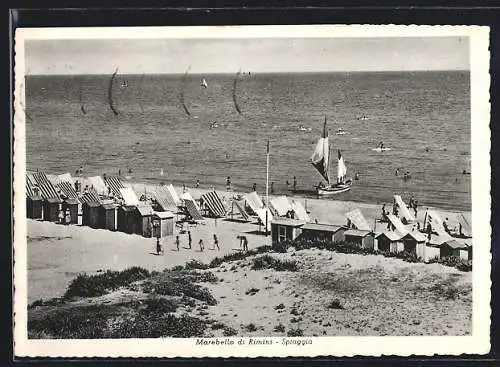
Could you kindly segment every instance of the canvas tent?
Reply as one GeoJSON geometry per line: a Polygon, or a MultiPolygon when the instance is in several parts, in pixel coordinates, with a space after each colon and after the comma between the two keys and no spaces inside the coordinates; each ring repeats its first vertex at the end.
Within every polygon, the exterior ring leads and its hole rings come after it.
{"type": "Polygon", "coordinates": [[[294,212],[297,219],[306,221],[307,222],[311,222],[311,220],[307,212],[300,202],[296,201],[292,201],[291,203],[292,209],[294,212]]]}
{"type": "Polygon", "coordinates": [[[153,191],[153,196],[162,210],[165,211],[171,211],[173,212],[177,211],[177,203],[171,193],[166,186],[157,186],[153,191]]]}
{"type": "Polygon", "coordinates": [[[132,188],[121,188],[119,190],[120,192],[120,196],[123,198],[125,205],[130,206],[134,206],[139,205],[139,200],[136,195],[132,188]]]}
{"type": "Polygon", "coordinates": [[[74,182],[72,177],[70,173],[65,173],[57,176],[60,182],[68,182],[72,185],[74,185],[74,182]]]}
{"type": "Polygon", "coordinates": [[[206,193],[201,196],[201,199],[206,206],[209,210],[212,215],[216,217],[224,217],[226,214],[226,209],[223,204],[216,191],[212,191],[206,193]]]}
{"type": "Polygon", "coordinates": [[[436,232],[439,236],[444,238],[451,239],[451,237],[446,231],[443,225],[443,221],[437,213],[433,211],[428,211],[426,216],[427,222],[431,224],[431,226],[432,230],[436,232]]]}
{"type": "Polygon", "coordinates": [[[88,179],[91,185],[98,193],[102,195],[106,195],[108,193],[108,189],[103,179],[99,176],[94,176],[92,177],[88,177],[88,179]]]}
{"type": "Polygon", "coordinates": [[[471,224],[469,219],[464,216],[464,214],[460,213],[458,216],[458,221],[460,224],[462,228],[462,234],[466,237],[472,237],[472,229],[471,224]]]}
{"type": "Polygon", "coordinates": [[[233,200],[233,203],[242,217],[243,220],[245,221],[249,221],[249,216],[244,209],[244,202],[242,201],[233,200]]]}
{"type": "Polygon", "coordinates": [[[100,203],[101,201],[99,196],[95,189],[91,188],[87,188],[87,189],[79,198],[79,199],[82,204],[85,203],[100,203]]]}
{"type": "Polygon", "coordinates": [[[270,203],[277,213],[278,216],[285,216],[289,211],[293,210],[292,206],[286,196],[280,196],[274,198],[270,200],[270,203]]]}
{"type": "Polygon", "coordinates": [[[125,187],[118,176],[107,176],[105,183],[111,190],[115,197],[121,198],[121,194],[120,189],[125,187]]]}
{"type": "Polygon", "coordinates": [[[273,217],[271,211],[267,208],[260,208],[262,209],[257,209],[257,212],[256,212],[260,221],[266,228],[266,230],[267,232],[271,230],[271,222],[273,219],[273,217]],[[267,213],[267,227],[266,224],[266,211],[267,213]]]}
{"type": "Polygon", "coordinates": [[[405,226],[400,220],[399,218],[392,214],[388,214],[387,217],[394,228],[394,230],[400,234],[402,236],[406,235],[408,233],[408,229],[405,226]]]}
{"type": "Polygon", "coordinates": [[[194,200],[184,199],[184,202],[186,209],[193,220],[202,220],[204,219],[197,205],[194,200]]]}
{"type": "Polygon", "coordinates": [[[51,182],[54,186],[60,182],[59,177],[57,175],[51,174],[46,174],[47,179],[51,182]]]}
{"type": "Polygon", "coordinates": [[[177,206],[182,204],[181,200],[175,189],[172,184],[170,184],[166,186],[167,190],[169,191],[172,198],[177,206]]]}
{"type": "Polygon", "coordinates": [[[41,172],[37,172],[33,174],[33,177],[37,184],[40,189],[40,194],[44,199],[55,198],[60,198],[58,193],[56,189],[53,184],[49,181],[45,173],[41,172]]]}
{"type": "Polygon", "coordinates": [[[394,199],[400,210],[400,217],[405,219],[407,223],[415,221],[415,217],[414,216],[410,211],[402,199],[400,195],[394,195],[394,199]]]}
{"type": "Polygon", "coordinates": [[[355,229],[362,230],[371,230],[371,229],[368,223],[361,212],[360,209],[356,209],[344,214],[351,223],[352,224],[350,225],[355,227],[355,229]]]}
{"type": "Polygon", "coordinates": [[[69,182],[65,181],[61,181],[60,183],[55,186],[60,189],[62,193],[68,197],[68,198],[73,199],[79,201],[79,197],[76,191],[73,186],[69,182]]]}
{"type": "Polygon", "coordinates": [[[250,193],[245,194],[245,196],[246,204],[250,207],[253,212],[257,214],[257,210],[261,209],[265,206],[264,205],[261,199],[255,191],[250,193]]]}

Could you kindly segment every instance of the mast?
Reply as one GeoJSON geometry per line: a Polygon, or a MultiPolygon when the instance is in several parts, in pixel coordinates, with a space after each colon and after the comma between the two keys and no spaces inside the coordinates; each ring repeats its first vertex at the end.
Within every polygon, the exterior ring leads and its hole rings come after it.
{"type": "Polygon", "coordinates": [[[108,92],[108,101],[110,108],[116,117],[118,114],[118,113],[113,104],[112,92],[113,84],[115,78],[117,73],[118,73],[118,67],[112,75],[109,83],[108,92]]]}
{"type": "Polygon", "coordinates": [[[326,114],[325,116],[324,127],[324,131],[323,136],[325,137],[324,140],[324,149],[325,153],[328,152],[328,154],[325,158],[325,164],[326,172],[327,184],[330,185],[330,148],[328,136],[327,119],[326,114]]]}
{"type": "Polygon", "coordinates": [[[269,144],[269,139],[267,142],[266,161],[266,235],[267,237],[268,229],[267,231],[268,225],[268,217],[269,199],[268,191],[269,181],[269,157],[270,153],[269,144]]]}

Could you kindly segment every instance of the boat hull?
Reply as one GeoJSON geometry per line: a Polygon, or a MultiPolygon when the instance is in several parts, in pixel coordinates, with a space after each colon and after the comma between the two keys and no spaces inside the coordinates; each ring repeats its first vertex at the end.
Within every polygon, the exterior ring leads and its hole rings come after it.
{"type": "Polygon", "coordinates": [[[347,185],[334,185],[329,187],[319,188],[317,190],[317,194],[321,196],[325,196],[334,195],[349,191],[351,189],[351,185],[349,184],[345,184],[347,185]]]}

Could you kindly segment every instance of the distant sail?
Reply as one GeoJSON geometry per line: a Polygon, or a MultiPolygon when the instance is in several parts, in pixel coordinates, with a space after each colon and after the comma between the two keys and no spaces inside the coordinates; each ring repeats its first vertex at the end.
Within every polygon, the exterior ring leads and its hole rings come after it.
{"type": "Polygon", "coordinates": [[[118,111],[114,107],[112,95],[113,83],[118,72],[118,67],[112,75],[109,83],[108,92],[108,101],[110,108],[113,112],[116,117],[118,115],[118,111]]]}
{"type": "Polygon", "coordinates": [[[183,108],[185,112],[188,116],[191,116],[191,114],[188,108],[185,103],[184,90],[184,84],[191,66],[189,66],[186,71],[182,79],[182,82],[181,91],[179,95],[180,101],[183,108]]]}
{"type": "Polygon", "coordinates": [[[201,86],[202,87],[207,88],[208,86],[208,85],[205,79],[202,79],[201,86]]]}
{"type": "Polygon", "coordinates": [[[142,90],[144,77],[145,74],[143,73],[141,76],[139,83],[139,88],[141,92],[141,97],[138,98],[139,107],[140,107],[142,113],[144,113],[144,109],[142,104],[142,100],[143,92],[142,90]]]}
{"type": "Polygon", "coordinates": [[[324,128],[322,137],[318,141],[315,149],[311,157],[311,161],[313,165],[327,182],[328,183],[330,182],[328,169],[329,165],[329,142],[327,124],[327,120],[325,116],[324,128]]]}
{"type": "Polygon", "coordinates": [[[242,114],[242,112],[238,104],[237,100],[237,96],[236,94],[237,90],[237,86],[238,80],[240,76],[241,70],[239,70],[233,82],[233,88],[232,92],[233,100],[235,108],[239,114],[242,114]]]}
{"type": "Polygon", "coordinates": [[[86,113],[86,111],[83,100],[83,93],[82,82],[80,82],[79,89],[79,101],[81,108],[80,108],[83,114],[85,115],[86,113]]]}

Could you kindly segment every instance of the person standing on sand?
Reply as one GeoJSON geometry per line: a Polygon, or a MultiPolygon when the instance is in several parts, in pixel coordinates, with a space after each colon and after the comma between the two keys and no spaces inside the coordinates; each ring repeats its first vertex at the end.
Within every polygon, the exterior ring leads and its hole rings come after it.
{"type": "Polygon", "coordinates": [[[252,190],[255,191],[256,191],[256,183],[253,183],[252,190]]]}
{"type": "Polygon", "coordinates": [[[413,202],[414,216],[417,217],[417,204],[418,206],[417,200],[414,200],[413,202]]]}
{"type": "Polygon", "coordinates": [[[66,209],[65,216],[65,224],[68,225],[71,223],[71,217],[69,209],[66,209]]]}
{"type": "Polygon", "coordinates": [[[192,232],[188,231],[188,245],[189,247],[187,248],[191,249],[192,247],[192,238],[191,233],[192,232]]]}
{"type": "Polygon", "coordinates": [[[159,255],[163,252],[162,249],[160,241],[160,239],[161,238],[157,237],[156,249],[157,255],[159,255]]]}
{"type": "Polygon", "coordinates": [[[64,214],[63,210],[59,210],[58,218],[59,222],[59,224],[63,224],[64,222],[64,214]]]}
{"type": "Polygon", "coordinates": [[[175,242],[178,253],[180,250],[180,242],[179,237],[177,234],[175,242]]]}
{"type": "Polygon", "coordinates": [[[220,248],[218,243],[218,239],[216,235],[216,234],[213,235],[214,241],[214,248],[213,248],[215,251],[215,246],[219,252],[220,250],[220,248]]]}
{"type": "Polygon", "coordinates": [[[200,251],[203,252],[204,250],[204,248],[203,239],[200,239],[199,242],[200,251]]]}

